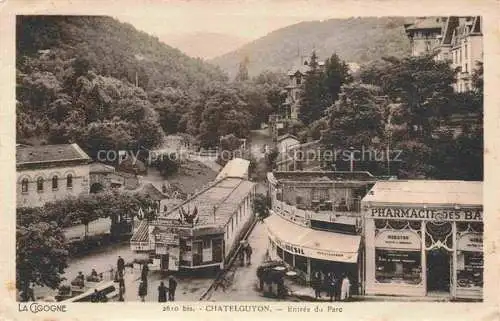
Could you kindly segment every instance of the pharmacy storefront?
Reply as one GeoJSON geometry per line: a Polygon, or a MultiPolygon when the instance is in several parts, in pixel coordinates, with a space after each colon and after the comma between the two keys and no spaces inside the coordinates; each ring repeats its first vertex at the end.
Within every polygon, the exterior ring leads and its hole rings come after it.
{"type": "Polygon", "coordinates": [[[364,277],[364,293],[368,295],[435,296],[470,299],[482,299],[483,277],[483,216],[481,187],[477,186],[478,182],[459,182],[459,188],[453,192],[453,185],[446,186],[452,191],[449,195],[444,187],[439,193],[439,185],[432,181],[419,181],[415,184],[407,181],[406,191],[411,194],[412,184],[420,198],[419,202],[411,203],[412,196],[401,197],[399,194],[405,190],[400,182],[378,182],[363,200],[365,257],[366,261],[364,277]],[[460,190],[475,194],[476,198],[464,197],[460,203],[460,190]],[[427,193],[432,193],[431,202],[425,202],[425,195],[418,191],[427,188],[427,193]],[[402,188],[392,196],[386,192],[394,188],[402,188]],[[450,195],[453,195],[454,203],[449,205],[450,195]],[[441,204],[439,194],[443,192],[441,204]],[[471,183],[468,189],[466,183],[471,183]],[[426,182],[430,182],[426,188],[426,182]]]}

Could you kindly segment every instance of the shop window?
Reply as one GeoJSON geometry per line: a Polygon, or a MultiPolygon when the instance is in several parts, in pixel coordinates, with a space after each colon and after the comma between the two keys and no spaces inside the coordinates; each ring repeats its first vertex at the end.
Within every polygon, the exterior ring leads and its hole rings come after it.
{"type": "Polygon", "coordinates": [[[457,280],[458,286],[464,288],[479,287],[483,287],[483,273],[484,257],[482,252],[458,251],[457,254],[457,280]]]}
{"type": "Polygon", "coordinates": [[[375,253],[376,255],[376,268],[375,277],[378,282],[383,283],[397,283],[416,284],[420,284],[422,280],[421,257],[421,251],[404,251],[384,250],[376,249],[375,253]]]}
{"type": "Polygon", "coordinates": [[[278,246],[276,248],[276,252],[279,258],[283,259],[283,249],[278,246]]]}
{"type": "Polygon", "coordinates": [[[44,186],[44,179],[40,177],[37,180],[37,191],[39,192],[43,192],[44,186]]]}
{"type": "Polygon", "coordinates": [[[303,272],[307,273],[307,258],[303,256],[295,255],[295,268],[303,272]]]}
{"type": "Polygon", "coordinates": [[[24,178],[21,183],[22,187],[22,193],[27,193],[28,191],[28,186],[29,182],[27,178],[24,178]]]}

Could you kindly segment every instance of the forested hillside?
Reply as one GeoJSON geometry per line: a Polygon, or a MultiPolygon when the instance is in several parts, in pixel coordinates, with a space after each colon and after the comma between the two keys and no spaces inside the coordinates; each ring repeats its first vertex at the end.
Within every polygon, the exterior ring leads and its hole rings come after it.
{"type": "Polygon", "coordinates": [[[397,18],[385,17],[383,18],[363,18],[335,19],[320,21],[303,22],[277,30],[232,52],[213,59],[212,62],[218,65],[233,77],[237,72],[239,63],[246,57],[250,60],[248,67],[250,75],[255,75],[264,70],[286,70],[300,59],[298,52],[308,57],[314,48],[320,60],[328,58],[335,52],[346,62],[354,62],[362,64],[379,59],[384,56],[394,56],[400,58],[410,54],[410,45],[403,28],[404,22],[414,20],[410,18],[397,18]]]}
{"type": "Polygon", "coordinates": [[[130,149],[149,148],[161,143],[163,133],[187,132],[198,137],[216,137],[230,133],[233,128],[238,128],[240,134],[245,135],[253,123],[253,117],[262,117],[261,109],[271,110],[267,97],[274,97],[281,89],[273,85],[249,81],[248,86],[226,82],[227,78],[221,70],[198,59],[194,59],[127,24],[122,23],[110,17],[50,16],[18,16],[17,21],[17,109],[17,140],[31,143],[61,143],[78,142],[92,157],[100,149],[126,148],[130,149]]]}

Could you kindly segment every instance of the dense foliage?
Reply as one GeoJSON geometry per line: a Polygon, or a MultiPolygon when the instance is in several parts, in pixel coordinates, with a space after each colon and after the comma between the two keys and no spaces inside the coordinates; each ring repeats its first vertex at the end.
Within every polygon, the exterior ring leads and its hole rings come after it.
{"type": "Polygon", "coordinates": [[[63,228],[78,224],[87,224],[99,218],[109,218],[114,222],[119,218],[134,217],[137,213],[140,206],[145,209],[154,208],[155,202],[145,196],[114,193],[102,193],[81,196],[77,198],[70,198],[46,204],[42,207],[32,208],[17,208],[16,221],[16,287],[25,293],[30,286],[35,284],[55,289],[63,280],[62,274],[67,266],[68,250],[66,241],[63,232],[63,228]]]}
{"type": "MultiPolygon", "coordinates": [[[[479,84],[482,77],[482,69],[478,68],[474,73],[474,90],[463,93],[455,93],[452,86],[456,76],[456,71],[451,69],[447,62],[435,61],[433,56],[420,56],[422,57],[389,58],[365,68],[361,74],[362,82],[343,86],[341,96],[328,111],[328,129],[323,132],[323,142],[329,149],[368,151],[360,161],[355,162],[355,170],[369,170],[376,174],[395,174],[402,178],[421,178],[483,180],[483,128],[482,124],[483,102],[482,88],[479,84]]],[[[346,169],[348,165],[344,159],[337,160],[337,168],[346,169]]]]}
{"type": "Polygon", "coordinates": [[[301,93],[299,104],[300,104],[299,111],[300,109],[299,117],[304,124],[307,125],[323,117],[326,109],[336,101],[340,92],[342,85],[346,84],[352,81],[347,64],[344,62],[335,54],[326,60],[323,68],[319,68],[316,53],[313,52],[309,63],[310,69],[307,74],[301,93]]]}
{"type": "Polygon", "coordinates": [[[204,141],[204,145],[215,146],[219,136],[233,133],[240,137],[247,137],[250,127],[257,127],[280,103],[280,94],[283,82],[275,81],[280,75],[264,74],[251,80],[244,76],[236,83],[228,83],[227,78],[219,69],[200,60],[187,57],[179,51],[162,43],[156,38],[136,30],[130,25],[121,23],[109,17],[19,16],[17,20],[17,136],[19,141],[57,143],[77,142],[92,158],[102,149],[117,149],[138,150],[143,147],[148,149],[160,145],[164,134],[187,132],[204,141]]]}
{"type": "Polygon", "coordinates": [[[309,21],[296,24],[279,29],[244,46],[239,49],[210,60],[227,72],[232,79],[238,72],[241,58],[246,56],[249,60],[248,69],[250,77],[258,74],[265,70],[284,71],[289,69],[300,60],[299,54],[310,53],[314,48],[320,59],[324,59],[336,51],[341,59],[360,64],[364,64],[379,59],[384,56],[391,55],[398,57],[403,57],[410,54],[410,44],[403,27],[404,23],[412,20],[411,18],[391,17],[372,18],[365,17],[361,18],[335,19],[320,21],[309,21]]]}

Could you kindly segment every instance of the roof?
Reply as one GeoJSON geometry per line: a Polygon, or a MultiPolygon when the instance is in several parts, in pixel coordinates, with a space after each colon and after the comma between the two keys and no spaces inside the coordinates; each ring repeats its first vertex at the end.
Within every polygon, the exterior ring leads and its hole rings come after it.
{"type": "Polygon", "coordinates": [[[112,166],[97,162],[95,162],[90,164],[90,173],[113,173],[115,172],[115,168],[112,166]]]}
{"type": "Polygon", "coordinates": [[[433,29],[441,29],[443,26],[443,24],[440,17],[420,17],[422,18],[417,18],[413,24],[406,24],[405,27],[406,30],[412,30],[433,29]]]}
{"type": "Polygon", "coordinates": [[[149,184],[145,184],[142,188],[138,193],[138,194],[146,196],[154,200],[159,201],[164,199],[168,197],[165,195],[159,190],[151,183],[147,183],[149,184]]]}
{"type": "Polygon", "coordinates": [[[436,180],[409,180],[407,181],[396,180],[392,181],[380,181],[375,184],[367,195],[363,198],[363,202],[383,203],[424,204],[430,204],[441,205],[446,204],[455,205],[457,204],[475,206],[482,206],[483,202],[483,198],[482,191],[483,183],[476,181],[458,181],[436,180]]]}
{"type": "Polygon", "coordinates": [[[292,171],[294,172],[286,171],[278,171],[270,173],[273,177],[273,178],[279,181],[302,181],[306,182],[313,181],[329,182],[350,181],[376,181],[377,177],[373,176],[371,173],[364,171],[352,171],[354,172],[346,171],[292,171]]]}
{"type": "MultiPolygon", "coordinates": [[[[167,213],[168,219],[175,219],[180,217],[179,211],[181,207],[186,211],[193,211],[196,207],[198,211],[198,222],[196,226],[210,225],[223,226],[227,223],[234,213],[239,207],[241,203],[248,195],[254,187],[255,183],[241,178],[227,177],[223,179],[215,182],[206,188],[167,213]]],[[[161,218],[158,220],[161,222],[161,218]]]]}
{"type": "Polygon", "coordinates": [[[40,146],[25,146],[21,145],[16,147],[16,165],[56,162],[73,161],[78,160],[85,161],[89,161],[92,159],[75,143],[71,144],[44,145],[40,146]]]}
{"type": "Polygon", "coordinates": [[[290,138],[294,139],[298,141],[299,141],[297,137],[291,134],[287,133],[288,134],[285,134],[277,138],[278,143],[279,142],[285,139],[290,138]]]}
{"type": "Polygon", "coordinates": [[[297,74],[298,73],[300,73],[304,75],[310,70],[310,66],[308,65],[303,64],[301,65],[292,67],[288,72],[288,76],[293,76],[297,74]]]}
{"type": "Polygon", "coordinates": [[[217,176],[215,180],[219,180],[226,177],[231,177],[248,178],[248,172],[250,164],[250,161],[240,158],[235,158],[231,160],[227,162],[227,163],[217,176]]]}

